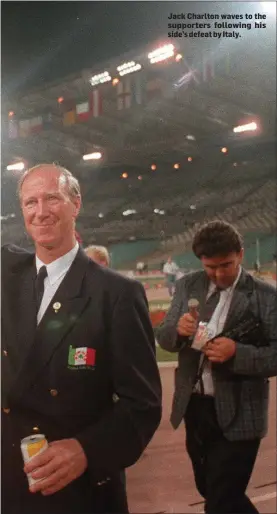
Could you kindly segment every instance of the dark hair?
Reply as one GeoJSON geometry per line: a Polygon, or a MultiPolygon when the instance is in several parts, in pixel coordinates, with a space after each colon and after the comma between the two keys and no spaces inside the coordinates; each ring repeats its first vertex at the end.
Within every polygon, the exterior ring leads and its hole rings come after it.
{"type": "Polygon", "coordinates": [[[194,237],[192,247],[194,253],[197,258],[205,257],[210,258],[217,256],[226,256],[232,252],[239,253],[243,247],[242,237],[236,229],[230,224],[226,222],[217,220],[219,221],[212,221],[202,226],[197,232],[194,237]]]}

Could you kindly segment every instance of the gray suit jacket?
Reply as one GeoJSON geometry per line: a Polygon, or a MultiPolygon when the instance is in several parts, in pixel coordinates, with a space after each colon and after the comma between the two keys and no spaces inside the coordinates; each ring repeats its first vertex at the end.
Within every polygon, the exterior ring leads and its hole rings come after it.
{"type": "MultiPolygon", "coordinates": [[[[224,329],[228,330],[234,328],[243,315],[249,309],[253,314],[261,318],[267,346],[258,347],[251,344],[242,344],[236,340],[236,355],[226,363],[212,365],[212,372],[215,390],[215,402],[218,420],[226,438],[230,440],[245,440],[264,436],[267,431],[267,418],[269,390],[269,382],[268,378],[277,375],[277,330],[276,289],[272,286],[253,277],[244,270],[235,289],[224,329]]],[[[161,347],[170,352],[178,352],[178,367],[175,371],[175,390],[171,418],[171,422],[174,428],[178,427],[183,418],[195,383],[201,353],[190,348],[188,338],[178,336],[176,328],[179,318],[188,311],[188,300],[192,298],[198,299],[200,303],[200,316],[208,291],[209,281],[204,271],[198,271],[188,274],[177,281],[175,294],[170,308],[164,321],[158,331],[157,339],[161,347]]]]}

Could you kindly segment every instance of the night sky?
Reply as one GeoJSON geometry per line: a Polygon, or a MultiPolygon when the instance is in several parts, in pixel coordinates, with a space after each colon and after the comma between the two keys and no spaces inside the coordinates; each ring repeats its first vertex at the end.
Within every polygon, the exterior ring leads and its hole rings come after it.
{"type": "Polygon", "coordinates": [[[138,48],[159,38],[167,32],[167,17],[172,8],[172,3],[164,2],[59,2],[4,2],[2,4],[2,79],[5,93],[10,95],[14,92],[19,92],[40,85],[45,81],[56,79],[76,71],[93,66],[99,61],[111,58],[130,50],[138,48]]]}
{"type": "MultiPolygon", "coordinates": [[[[123,2],[113,1],[63,1],[31,2],[3,1],[1,5],[2,45],[2,93],[4,98],[23,93],[35,87],[86,68],[101,67],[102,62],[118,56],[125,52],[134,50],[135,55],[140,48],[165,38],[167,31],[168,16],[172,12],[217,12],[223,9],[231,12],[239,6],[249,6],[253,2],[199,2],[127,1],[123,2]]],[[[259,2],[252,4],[258,6],[259,2]]]]}

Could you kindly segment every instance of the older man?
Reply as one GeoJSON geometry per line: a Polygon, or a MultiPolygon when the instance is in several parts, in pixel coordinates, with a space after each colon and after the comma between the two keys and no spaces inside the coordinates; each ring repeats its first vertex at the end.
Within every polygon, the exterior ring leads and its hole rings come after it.
{"type": "Polygon", "coordinates": [[[36,254],[30,254],[14,246],[5,246],[2,253],[2,305],[3,309],[2,336],[3,365],[2,374],[2,510],[8,514],[80,514],[118,512],[128,512],[127,500],[121,471],[136,462],[149,442],[158,426],[161,418],[161,385],[155,357],[155,343],[144,292],[140,284],[98,265],[87,257],[75,240],[75,221],[80,210],[81,196],[78,182],[68,170],[52,164],[41,164],[27,171],[19,183],[19,196],[26,228],[35,245],[36,254]],[[20,450],[20,439],[35,433],[43,433],[49,441],[49,448],[23,466],[20,450]],[[39,481],[28,487],[27,474],[39,481]]]}

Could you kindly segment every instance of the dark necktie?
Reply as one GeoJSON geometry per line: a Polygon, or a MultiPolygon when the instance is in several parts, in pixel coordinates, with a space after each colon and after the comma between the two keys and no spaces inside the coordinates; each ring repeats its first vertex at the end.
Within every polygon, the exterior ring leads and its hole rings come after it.
{"type": "Polygon", "coordinates": [[[47,270],[46,266],[42,266],[39,271],[36,278],[35,282],[36,298],[37,312],[39,311],[44,292],[44,281],[47,276],[47,270]]]}
{"type": "Polygon", "coordinates": [[[220,294],[222,290],[218,288],[215,289],[215,290],[210,296],[206,302],[202,312],[201,321],[205,322],[209,322],[211,319],[220,299],[220,294]]]}

